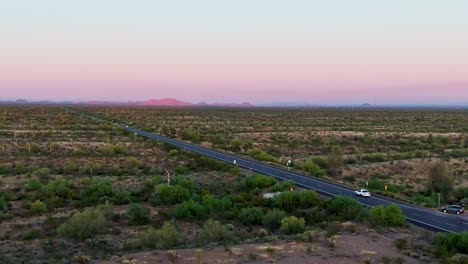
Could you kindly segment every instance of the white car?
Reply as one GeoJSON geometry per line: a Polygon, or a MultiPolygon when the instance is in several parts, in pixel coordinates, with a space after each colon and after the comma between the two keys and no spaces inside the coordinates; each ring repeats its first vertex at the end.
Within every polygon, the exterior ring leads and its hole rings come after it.
{"type": "Polygon", "coordinates": [[[371,196],[370,192],[366,189],[358,189],[360,190],[356,190],[354,193],[358,196],[365,197],[369,197],[371,196]]]}

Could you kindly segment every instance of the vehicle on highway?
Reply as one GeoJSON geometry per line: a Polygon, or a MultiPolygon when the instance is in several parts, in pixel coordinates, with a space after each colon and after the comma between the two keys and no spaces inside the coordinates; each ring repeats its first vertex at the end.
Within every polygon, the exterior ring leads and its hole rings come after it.
{"type": "Polygon", "coordinates": [[[126,125],[124,126],[127,128],[130,126],[126,125]]]}
{"type": "Polygon", "coordinates": [[[355,193],[354,191],[355,195],[363,197],[369,197],[371,196],[370,192],[366,189],[358,189],[360,190],[356,190],[355,193]]]}
{"type": "Polygon", "coordinates": [[[441,208],[441,211],[445,213],[449,213],[460,214],[464,213],[464,206],[462,205],[452,205],[448,206],[441,208]]]}

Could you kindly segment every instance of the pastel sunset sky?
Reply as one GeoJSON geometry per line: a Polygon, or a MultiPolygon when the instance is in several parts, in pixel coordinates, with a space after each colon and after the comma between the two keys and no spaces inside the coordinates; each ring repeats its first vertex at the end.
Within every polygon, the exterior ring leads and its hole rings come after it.
{"type": "Polygon", "coordinates": [[[317,104],[340,104],[367,103],[388,104],[447,104],[468,102],[468,0],[397,0],[387,1],[365,0],[234,0],[84,0],[76,1],[54,0],[12,0],[2,2],[0,9],[0,99],[59,100],[111,100],[128,101],[172,97],[187,101],[230,102],[248,101],[255,103],[280,102],[307,102],[317,104]]]}

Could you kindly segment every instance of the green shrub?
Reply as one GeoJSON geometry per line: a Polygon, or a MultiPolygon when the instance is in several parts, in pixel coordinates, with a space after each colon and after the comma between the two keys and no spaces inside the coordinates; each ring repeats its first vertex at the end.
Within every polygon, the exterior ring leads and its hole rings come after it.
{"type": "Polygon", "coordinates": [[[0,210],[3,210],[7,208],[8,206],[8,202],[6,198],[1,196],[0,197],[0,210]]]}
{"type": "Polygon", "coordinates": [[[401,250],[408,249],[410,245],[409,241],[410,240],[406,237],[402,238],[399,238],[395,239],[394,243],[397,248],[401,250]]]}
{"type": "Polygon", "coordinates": [[[287,180],[286,181],[282,181],[282,182],[275,186],[274,191],[278,192],[282,192],[291,190],[291,188],[295,185],[293,181],[287,180]]]}
{"type": "Polygon", "coordinates": [[[158,247],[158,246],[161,242],[162,241],[161,236],[157,229],[153,228],[154,227],[149,227],[148,229],[141,234],[139,240],[138,238],[137,244],[141,247],[145,248],[154,249],[158,247]]]}
{"type": "Polygon", "coordinates": [[[140,168],[142,164],[140,160],[139,160],[135,157],[128,157],[124,160],[123,164],[125,168],[130,169],[136,169],[140,168]]]}
{"type": "Polygon", "coordinates": [[[257,174],[247,178],[246,181],[246,185],[251,189],[257,188],[261,189],[266,188],[272,186],[277,182],[275,178],[269,176],[257,174]]]}
{"type": "Polygon", "coordinates": [[[275,197],[274,202],[275,206],[279,207],[281,209],[288,211],[292,211],[300,206],[300,199],[299,195],[295,192],[291,192],[287,191],[282,193],[275,197]]]}
{"type": "Polygon", "coordinates": [[[171,213],[175,218],[188,220],[201,219],[205,218],[207,216],[208,212],[207,208],[192,200],[190,200],[182,203],[176,206],[171,212],[171,213]]]}
{"type": "Polygon", "coordinates": [[[315,164],[312,160],[308,160],[302,164],[302,169],[307,172],[314,176],[320,177],[325,175],[326,173],[326,171],[322,169],[319,165],[315,164]]]}
{"type": "Polygon", "coordinates": [[[30,240],[35,239],[41,237],[41,231],[38,229],[32,229],[22,234],[21,239],[24,240],[30,240]]]}
{"type": "Polygon", "coordinates": [[[178,243],[180,239],[180,235],[179,233],[172,222],[165,222],[159,231],[162,239],[162,244],[163,248],[167,249],[174,246],[178,243]]]}
{"type": "Polygon", "coordinates": [[[75,213],[70,219],[63,224],[59,226],[58,231],[59,235],[63,237],[82,241],[86,239],[94,236],[97,234],[101,234],[106,232],[108,226],[108,222],[104,215],[102,211],[96,208],[92,208],[84,211],[75,213]]]}
{"type": "Polygon", "coordinates": [[[252,158],[263,161],[272,162],[277,162],[277,159],[271,155],[260,149],[256,148],[253,148],[249,153],[252,158]]]}
{"type": "Polygon", "coordinates": [[[48,177],[50,174],[50,170],[47,168],[41,168],[34,170],[32,174],[31,175],[32,177],[41,178],[43,179],[44,178],[48,177]]]}
{"type": "Polygon", "coordinates": [[[439,233],[435,236],[434,241],[435,248],[436,254],[440,257],[456,254],[468,254],[468,232],[464,232],[460,233],[439,233]]]}
{"type": "Polygon", "coordinates": [[[57,177],[57,178],[46,185],[43,189],[45,193],[49,196],[56,196],[60,197],[65,198],[70,196],[71,186],[72,188],[71,183],[70,183],[65,179],[61,177],[57,177]]]}
{"type": "Polygon", "coordinates": [[[179,165],[175,168],[175,172],[178,174],[180,174],[184,175],[188,173],[189,172],[189,168],[183,165],[179,165]]]}
{"type": "Polygon", "coordinates": [[[249,226],[254,225],[261,224],[263,215],[263,211],[262,208],[256,207],[253,207],[249,208],[244,208],[240,211],[239,218],[244,225],[249,226]]]}
{"type": "Polygon", "coordinates": [[[428,179],[429,189],[434,192],[440,192],[445,194],[452,190],[454,186],[454,178],[451,172],[447,163],[442,161],[432,166],[430,170],[428,179]]]}
{"type": "Polygon", "coordinates": [[[347,196],[343,196],[339,195],[340,196],[336,196],[327,202],[326,207],[329,212],[338,220],[355,220],[360,218],[362,214],[363,209],[361,204],[355,199],[347,196]]]}
{"type": "Polygon", "coordinates": [[[186,176],[178,175],[174,178],[174,180],[173,184],[181,186],[189,190],[193,190],[194,188],[194,182],[192,178],[186,176]]]}
{"type": "Polygon", "coordinates": [[[34,191],[41,190],[42,186],[42,185],[39,179],[35,178],[33,178],[29,180],[26,185],[26,190],[30,191],[34,191]]]}
{"type": "Polygon", "coordinates": [[[221,224],[220,222],[215,220],[210,219],[204,223],[202,229],[200,233],[200,239],[201,241],[206,243],[213,242],[220,242],[227,243],[233,240],[233,234],[226,226],[221,224]]]}
{"type": "Polygon", "coordinates": [[[47,209],[46,204],[40,201],[41,200],[36,200],[35,202],[31,203],[30,208],[30,212],[35,215],[40,214],[41,214],[47,211],[47,209]]]}
{"type": "Polygon", "coordinates": [[[78,165],[73,162],[67,162],[63,168],[63,173],[66,174],[72,174],[76,172],[78,172],[79,168],[78,165]]]}
{"type": "Polygon", "coordinates": [[[271,230],[275,230],[279,228],[281,224],[281,220],[286,217],[286,212],[283,211],[275,208],[274,209],[267,211],[267,213],[263,216],[262,221],[262,225],[267,227],[271,229],[271,230]]]}
{"type": "Polygon", "coordinates": [[[303,208],[308,208],[317,205],[320,201],[320,199],[317,193],[318,192],[316,192],[312,190],[303,190],[299,192],[298,193],[300,204],[300,206],[303,208]]]}
{"type": "Polygon", "coordinates": [[[232,203],[229,199],[225,197],[221,198],[217,198],[211,194],[207,194],[202,197],[202,203],[209,212],[212,213],[222,212],[228,210],[232,207],[232,203]]]}
{"type": "Polygon", "coordinates": [[[190,199],[190,191],[185,188],[181,186],[177,185],[172,185],[160,184],[156,186],[156,187],[151,199],[152,203],[156,205],[162,204],[167,205],[180,203],[189,199],[190,199]]]}
{"type": "Polygon", "coordinates": [[[149,219],[149,213],[150,213],[149,209],[145,207],[141,204],[136,203],[132,203],[127,210],[127,215],[132,223],[137,225],[141,225],[147,223],[149,219]]]}
{"type": "Polygon", "coordinates": [[[392,204],[387,207],[380,205],[375,207],[370,210],[370,221],[373,225],[377,225],[389,227],[396,226],[402,226],[407,218],[403,214],[401,208],[394,204],[392,204]]]}
{"type": "Polygon", "coordinates": [[[115,204],[125,204],[131,201],[131,196],[130,192],[126,191],[122,191],[118,189],[114,188],[114,187],[111,181],[106,179],[95,179],[80,192],[80,197],[82,202],[87,205],[93,204],[104,203],[107,201],[109,201],[115,204]]]}
{"type": "Polygon", "coordinates": [[[286,217],[281,220],[281,225],[280,230],[282,233],[289,234],[293,234],[300,233],[304,232],[305,228],[305,222],[304,218],[298,218],[294,216],[288,216],[290,217],[286,217]]]}
{"type": "Polygon", "coordinates": [[[372,179],[368,181],[368,188],[371,190],[379,190],[384,191],[385,189],[385,185],[386,185],[385,181],[382,180],[377,178],[372,178],[372,179]]]}

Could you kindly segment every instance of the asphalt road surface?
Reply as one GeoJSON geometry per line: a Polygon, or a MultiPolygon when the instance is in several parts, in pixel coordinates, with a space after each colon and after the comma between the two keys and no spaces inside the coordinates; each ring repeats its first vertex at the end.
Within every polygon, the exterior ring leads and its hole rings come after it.
{"type": "MultiPolygon", "coordinates": [[[[151,133],[124,125],[119,125],[121,128],[144,137],[167,143],[189,151],[220,160],[242,168],[263,174],[272,176],[281,180],[291,180],[298,186],[308,189],[312,189],[323,195],[331,197],[338,195],[345,195],[355,197],[365,206],[370,207],[374,207],[380,205],[386,205],[395,204],[399,205],[409,221],[417,225],[434,231],[449,232],[459,232],[468,231],[468,217],[461,215],[450,215],[437,211],[417,206],[394,199],[379,195],[372,194],[372,197],[365,198],[355,196],[354,191],[355,189],[312,176],[301,174],[235,155],[220,151],[205,148],[197,145],[155,134],[151,133]]],[[[65,108],[68,111],[85,115],[95,120],[102,121],[105,120],[76,111],[65,108]]]]}

